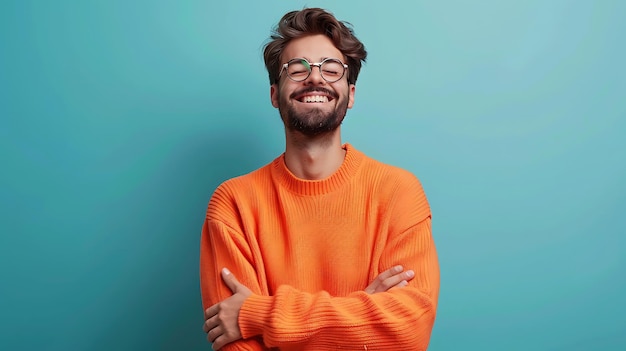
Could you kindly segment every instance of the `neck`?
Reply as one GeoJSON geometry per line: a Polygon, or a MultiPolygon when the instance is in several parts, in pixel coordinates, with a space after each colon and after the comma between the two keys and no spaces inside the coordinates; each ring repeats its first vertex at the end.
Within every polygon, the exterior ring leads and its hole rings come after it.
{"type": "Polygon", "coordinates": [[[296,131],[286,131],[286,140],[285,163],[288,169],[298,178],[309,180],[319,180],[327,178],[340,168],[344,160],[346,150],[342,148],[341,141],[340,128],[330,133],[313,137],[306,136],[296,131]]]}

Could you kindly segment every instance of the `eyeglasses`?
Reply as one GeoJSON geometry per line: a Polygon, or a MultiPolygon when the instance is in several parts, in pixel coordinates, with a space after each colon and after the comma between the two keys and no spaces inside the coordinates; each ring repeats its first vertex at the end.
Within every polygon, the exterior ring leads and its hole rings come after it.
{"type": "Polygon", "coordinates": [[[306,80],[310,75],[312,71],[312,67],[318,67],[322,78],[329,83],[337,82],[339,80],[343,77],[348,66],[338,59],[332,58],[327,58],[318,63],[311,63],[307,60],[303,58],[294,58],[283,65],[278,77],[280,78],[283,71],[286,71],[288,76],[292,81],[299,82],[306,80]]]}

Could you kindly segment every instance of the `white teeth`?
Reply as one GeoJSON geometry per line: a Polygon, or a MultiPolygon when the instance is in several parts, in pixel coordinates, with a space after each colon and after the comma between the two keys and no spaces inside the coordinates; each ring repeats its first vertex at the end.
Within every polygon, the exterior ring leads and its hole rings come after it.
{"type": "Polygon", "coordinates": [[[329,101],[327,96],[306,96],[303,98],[303,102],[310,103],[316,102],[320,102],[324,103],[329,101]]]}

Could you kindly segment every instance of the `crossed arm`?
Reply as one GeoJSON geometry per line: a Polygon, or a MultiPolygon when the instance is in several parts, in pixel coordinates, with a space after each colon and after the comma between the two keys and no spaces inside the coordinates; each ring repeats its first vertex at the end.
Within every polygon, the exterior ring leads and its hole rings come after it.
{"type": "Polygon", "coordinates": [[[426,350],[435,318],[439,283],[439,272],[435,249],[431,234],[430,217],[397,234],[387,241],[377,265],[382,268],[400,265],[412,269],[414,278],[400,276],[390,280],[394,276],[404,272],[384,271],[365,288],[340,297],[333,297],[326,292],[308,293],[287,285],[280,286],[269,295],[265,280],[264,264],[257,262],[245,237],[218,221],[206,221],[203,231],[201,257],[201,284],[205,309],[205,330],[209,341],[214,341],[214,348],[225,350],[264,350],[274,346],[296,349],[322,349],[330,345],[334,347],[351,347],[358,345],[387,349],[397,348],[426,350]],[[225,267],[231,268],[232,274],[219,273],[225,267]]]}
{"type": "MultiPolygon", "coordinates": [[[[249,288],[239,282],[236,278],[227,268],[223,268],[221,274],[224,282],[228,288],[232,291],[233,295],[205,310],[205,321],[202,328],[207,335],[207,340],[212,343],[215,350],[219,350],[226,344],[242,339],[241,333],[238,321],[239,313],[244,302],[252,293],[249,288]]],[[[406,270],[400,265],[396,265],[383,272],[374,279],[364,290],[367,294],[373,294],[386,291],[394,287],[400,288],[406,286],[415,275],[412,270],[406,270]]]]}

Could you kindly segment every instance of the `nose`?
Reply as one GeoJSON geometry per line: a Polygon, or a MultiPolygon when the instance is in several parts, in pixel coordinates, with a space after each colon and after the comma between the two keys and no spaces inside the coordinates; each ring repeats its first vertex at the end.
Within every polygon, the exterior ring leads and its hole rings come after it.
{"type": "Polygon", "coordinates": [[[325,80],[322,78],[321,73],[321,68],[318,64],[317,66],[313,66],[311,67],[311,71],[308,78],[306,79],[306,83],[309,84],[316,85],[325,84],[325,80]]]}

